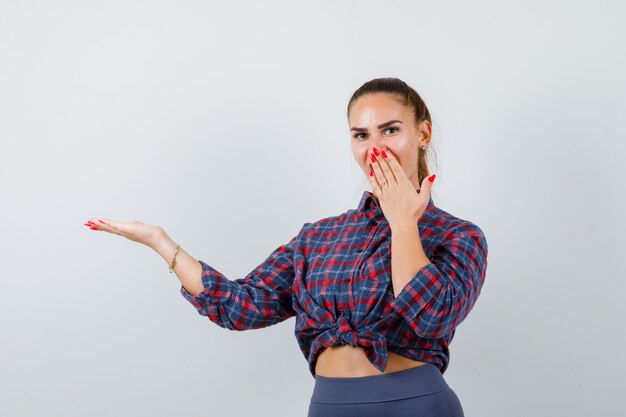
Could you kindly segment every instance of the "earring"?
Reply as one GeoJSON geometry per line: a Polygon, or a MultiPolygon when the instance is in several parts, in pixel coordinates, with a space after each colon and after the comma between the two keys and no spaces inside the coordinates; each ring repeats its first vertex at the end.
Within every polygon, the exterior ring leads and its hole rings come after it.
{"type": "Polygon", "coordinates": [[[426,150],[426,146],[422,146],[422,150],[426,150]]]}

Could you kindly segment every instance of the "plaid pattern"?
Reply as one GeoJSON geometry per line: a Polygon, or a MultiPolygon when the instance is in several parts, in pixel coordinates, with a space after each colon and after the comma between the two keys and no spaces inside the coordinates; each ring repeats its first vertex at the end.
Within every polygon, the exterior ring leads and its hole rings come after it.
{"type": "Polygon", "coordinates": [[[454,216],[435,206],[431,197],[427,207],[418,224],[422,246],[431,263],[421,268],[395,298],[391,278],[391,229],[371,192],[365,190],[357,207],[339,215],[304,224],[297,235],[276,249],[244,278],[232,280],[201,260],[203,292],[194,297],[181,285],[180,292],[199,312],[221,327],[239,331],[267,327],[296,316],[295,335],[314,377],[317,355],[323,348],[339,344],[363,347],[367,358],[381,373],[386,367],[388,350],[409,358],[434,364],[445,374],[449,361],[449,346],[457,327],[472,309],[481,291],[487,267],[487,241],[481,229],[471,222],[454,216]]]}

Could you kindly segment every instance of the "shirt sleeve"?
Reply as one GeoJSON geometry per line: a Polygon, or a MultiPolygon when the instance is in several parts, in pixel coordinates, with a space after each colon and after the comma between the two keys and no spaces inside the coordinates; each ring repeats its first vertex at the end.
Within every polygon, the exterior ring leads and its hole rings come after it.
{"type": "Polygon", "coordinates": [[[204,287],[203,291],[195,296],[190,293],[181,285],[180,292],[197,310],[200,315],[207,316],[211,321],[224,328],[241,331],[261,328],[273,325],[285,320],[295,315],[292,305],[292,287],[295,273],[294,264],[294,249],[298,236],[294,236],[289,242],[278,247],[261,263],[243,278],[230,280],[220,272],[201,260],[197,261],[202,265],[202,283],[204,287]]]}
{"type": "Polygon", "coordinates": [[[483,232],[477,225],[452,234],[434,253],[430,263],[420,269],[391,302],[393,309],[403,317],[418,336],[431,339],[440,338],[452,332],[466,317],[473,307],[480,293],[486,275],[488,246],[483,232]]]}

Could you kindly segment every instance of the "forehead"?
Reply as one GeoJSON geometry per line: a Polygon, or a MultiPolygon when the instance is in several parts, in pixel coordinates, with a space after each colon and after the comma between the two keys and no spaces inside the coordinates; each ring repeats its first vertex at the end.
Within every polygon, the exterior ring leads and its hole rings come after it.
{"type": "Polygon", "coordinates": [[[395,98],[388,94],[380,93],[375,94],[368,94],[361,97],[354,102],[350,112],[349,121],[360,125],[381,123],[389,120],[396,119],[404,121],[409,120],[412,116],[410,109],[403,105],[395,98]]]}

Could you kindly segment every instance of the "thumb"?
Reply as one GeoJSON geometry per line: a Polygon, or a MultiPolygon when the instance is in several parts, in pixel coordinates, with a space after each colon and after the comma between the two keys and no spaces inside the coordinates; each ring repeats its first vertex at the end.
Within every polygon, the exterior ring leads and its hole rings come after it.
{"type": "Polygon", "coordinates": [[[436,176],[436,174],[432,174],[432,175],[425,177],[422,182],[421,189],[420,196],[422,196],[427,200],[431,199],[430,198],[432,186],[436,176]]]}

